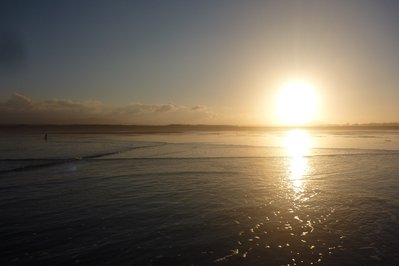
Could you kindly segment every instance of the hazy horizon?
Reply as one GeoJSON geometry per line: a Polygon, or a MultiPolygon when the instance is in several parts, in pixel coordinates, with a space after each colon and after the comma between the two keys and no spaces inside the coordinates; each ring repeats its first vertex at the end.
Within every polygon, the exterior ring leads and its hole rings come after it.
{"type": "Polygon", "coordinates": [[[360,122],[330,123],[322,121],[313,121],[308,123],[296,124],[262,123],[224,123],[223,120],[217,119],[217,115],[212,113],[204,106],[194,106],[190,107],[171,104],[132,104],[121,107],[112,107],[96,101],[84,102],[75,102],[68,100],[60,100],[56,99],[50,100],[36,101],[15,92],[8,100],[0,103],[0,125],[117,125],[159,126],[180,125],[200,125],[223,126],[256,127],[301,127],[334,126],[373,125],[386,125],[399,124],[399,120],[393,121],[378,121],[360,122]],[[138,120],[134,120],[138,116],[142,117],[138,120]]]}

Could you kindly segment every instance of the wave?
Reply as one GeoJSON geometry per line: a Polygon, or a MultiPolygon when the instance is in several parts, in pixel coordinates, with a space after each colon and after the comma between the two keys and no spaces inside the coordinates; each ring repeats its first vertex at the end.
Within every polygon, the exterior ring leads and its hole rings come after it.
{"type": "Polygon", "coordinates": [[[79,156],[71,158],[63,158],[59,159],[49,158],[34,158],[12,159],[0,159],[0,165],[4,163],[9,164],[15,163],[24,165],[20,166],[7,169],[1,169],[0,174],[12,172],[26,171],[58,165],[65,164],[78,161],[94,159],[97,159],[102,157],[114,155],[134,150],[141,149],[156,147],[165,145],[165,142],[157,145],[151,145],[135,147],[131,147],[115,151],[100,153],[81,157],[79,156]]]}

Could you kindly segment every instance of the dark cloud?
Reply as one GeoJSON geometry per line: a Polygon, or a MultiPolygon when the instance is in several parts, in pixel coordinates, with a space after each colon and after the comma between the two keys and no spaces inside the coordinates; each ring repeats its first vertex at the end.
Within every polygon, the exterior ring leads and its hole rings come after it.
{"type": "Polygon", "coordinates": [[[191,108],[193,111],[206,111],[207,109],[207,107],[202,105],[197,105],[191,108]]]}
{"type": "Polygon", "coordinates": [[[0,30],[0,72],[14,72],[20,69],[25,65],[27,52],[24,43],[16,31],[11,30],[0,30]]]}
{"type": "Polygon", "coordinates": [[[15,93],[6,102],[0,102],[0,123],[6,124],[25,123],[39,123],[43,124],[52,123],[56,124],[75,123],[84,123],[88,124],[95,123],[117,123],[140,124],[160,124],[183,123],[210,123],[214,115],[207,110],[206,106],[199,106],[189,107],[172,104],[147,104],[135,103],[119,107],[109,106],[97,101],[75,101],[60,99],[34,100],[26,96],[15,93]]]}

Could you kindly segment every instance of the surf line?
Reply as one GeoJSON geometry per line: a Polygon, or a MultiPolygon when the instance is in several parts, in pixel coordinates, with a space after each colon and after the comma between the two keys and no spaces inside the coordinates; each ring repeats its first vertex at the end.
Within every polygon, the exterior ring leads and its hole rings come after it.
{"type": "Polygon", "coordinates": [[[149,148],[162,146],[168,143],[162,143],[157,145],[150,145],[134,147],[116,151],[104,153],[79,157],[61,159],[10,159],[0,160],[1,161],[24,161],[35,160],[39,161],[41,160],[45,161],[46,160],[51,162],[39,163],[41,164],[27,165],[11,169],[0,170],[0,174],[14,172],[28,171],[31,170],[43,168],[70,163],[73,162],[86,160],[95,159],[103,157],[117,154],[139,149],[149,148]]]}

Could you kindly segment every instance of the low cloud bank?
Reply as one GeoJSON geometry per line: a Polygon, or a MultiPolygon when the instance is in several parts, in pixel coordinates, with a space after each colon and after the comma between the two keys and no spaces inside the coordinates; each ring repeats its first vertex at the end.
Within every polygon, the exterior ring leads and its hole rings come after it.
{"type": "Polygon", "coordinates": [[[57,99],[35,100],[21,94],[15,93],[7,100],[0,103],[0,123],[3,124],[171,124],[175,123],[188,124],[201,124],[212,123],[216,117],[206,106],[198,105],[190,107],[172,104],[151,104],[133,103],[123,106],[111,106],[98,101],[76,101],[61,99],[57,99]]]}

